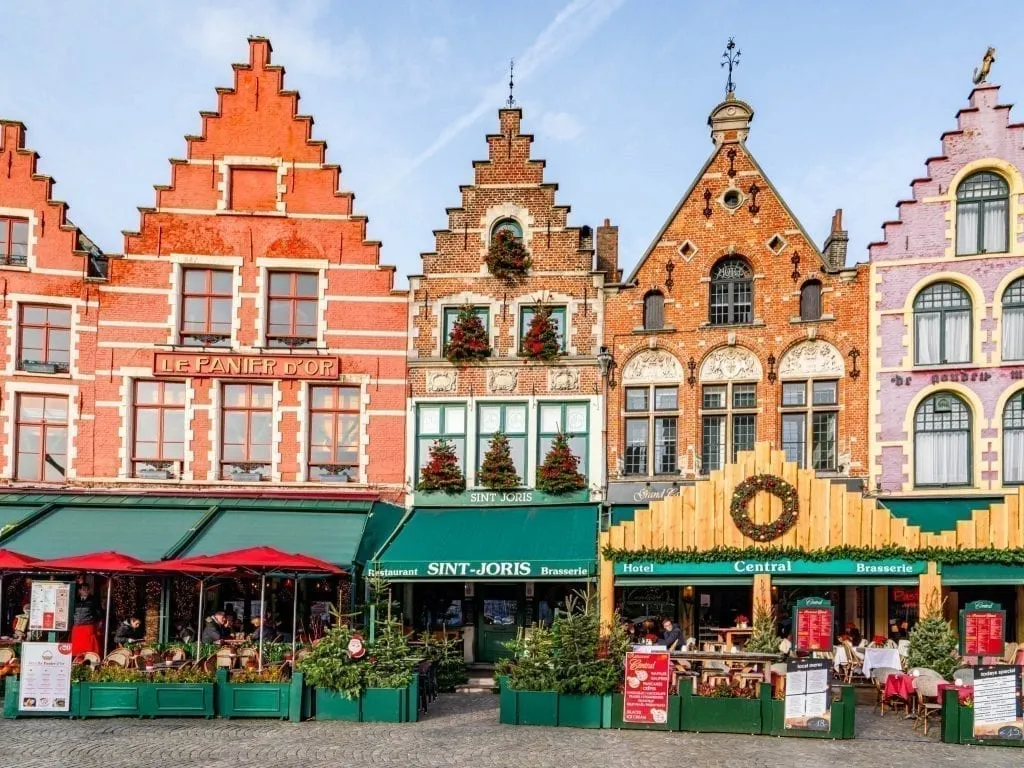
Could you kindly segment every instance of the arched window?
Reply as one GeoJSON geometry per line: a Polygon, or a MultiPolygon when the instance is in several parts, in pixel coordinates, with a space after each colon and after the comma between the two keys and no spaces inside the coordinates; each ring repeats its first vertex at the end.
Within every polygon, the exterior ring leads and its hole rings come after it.
{"type": "Polygon", "coordinates": [[[1006,403],[1003,415],[1003,468],[1004,482],[1016,484],[1024,483],[1024,390],[1013,395],[1006,403]]]}
{"type": "Polygon", "coordinates": [[[915,457],[915,482],[916,486],[943,485],[969,485],[971,474],[971,412],[966,403],[956,395],[946,392],[941,392],[927,397],[916,409],[914,427],[915,457]]]}
{"type": "Polygon", "coordinates": [[[1009,188],[1005,179],[993,172],[979,172],[968,177],[957,187],[957,255],[969,255],[983,253],[999,253],[1007,251],[1009,228],[1009,188]]]}
{"type": "Polygon", "coordinates": [[[643,325],[644,329],[649,330],[660,330],[664,328],[664,296],[660,291],[654,290],[647,293],[644,298],[643,325]]]}
{"type": "Polygon", "coordinates": [[[1002,296],[1002,321],[1001,325],[1002,345],[1002,356],[1004,360],[1024,360],[1024,278],[1019,278],[1010,284],[1002,296]]]}
{"type": "Polygon", "coordinates": [[[820,281],[816,280],[809,280],[802,285],[800,293],[800,318],[805,321],[810,320],[820,320],[822,311],[821,308],[821,293],[822,285],[820,281]]]}
{"type": "Polygon", "coordinates": [[[726,325],[751,323],[753,319],[753,294],[752,283],[753,273],[748,263],[743,258],[728,258],[719,262],[712,268],[710,290],[710,324],[715,325],[726,325]]]}
{"type": "Polygon", "coordinates": [[[940,282],[927,287],[918,294],[914,302],[915,348],[915,365],[932,365],[969,362],[971,358],[971,302],[966,290],[952,283],[940,282]]]}
{"type": "Polygon", "coordinates": [[[500,232],[506,231],[512,234],[514,238],[521,240],[523,236],[523,232],[522,227],[519,222],[511,218],[505,218],[496,222],[492,228],[491,233],[491,240],[500,232]]]}

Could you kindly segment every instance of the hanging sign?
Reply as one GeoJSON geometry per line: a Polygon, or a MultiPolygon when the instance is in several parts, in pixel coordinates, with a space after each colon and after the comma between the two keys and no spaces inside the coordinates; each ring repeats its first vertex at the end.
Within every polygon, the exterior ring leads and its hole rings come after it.
{"type": "Polygon", "coordinates": [[[970,602],[960,612],[960,652],[962,656],[990,656],[1001,657],[1004,652],[1006,615],[1000,604],[985,600],[970,602]]]}
{"type": "Polygon", "coordinates": [[[785,729],[827,731],[831,728],[830,692],[829,678],[831,662],[826,659],[788,661],[787,666],[784,723],[785,729]]]}
{"type": "Polygon", "coordinates": [[[66,632],[69,627],[70,599],[72,583],[63,582],[53,582],[33,581],[31,591],[29,622],[29,631],[66,632]]]}
{"type": "Polygon", "coordinates": [[[627,652],[625,659],[625,673],[623,721],[630,723],[653,724],[666,724],[668,717],[668,703],[670,683],[670,659],[668,651],[656,651],[649,653],[627,652]]]}
{"type": "Polygon", "coordinates": [[[794,633],[796,644],[796,650],[806,652],[831,650],[833,644],[834,609],[830,601],[823,598],[812,598],[800,599],[795,606],[794,615],[794,633]]]}
{"type": "Polygon", "coordinates": [[[974,720],[973,735],[975,739],[1024,740],[1024,719],[1021,706],[1021,676],[1019,667],[1011,665],[984,665],[975,667],[974,686],[974,720]]]}
{"type": "Polygon", "coordinates": [[[70,643],[45,643],[23,642],[21,648],[21,663],[18,710],[28,712],[69,712],[70,702],[72,660],[72,652],[70,643]]]}

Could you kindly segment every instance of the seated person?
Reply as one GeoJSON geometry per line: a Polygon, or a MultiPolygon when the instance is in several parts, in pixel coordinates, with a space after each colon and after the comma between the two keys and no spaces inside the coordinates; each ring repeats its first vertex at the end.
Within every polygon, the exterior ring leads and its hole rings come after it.
{"type": "Polygon", "coordinates": [[[144,634],[141,628],[141,622],[139,618],[133,616],[123,621],[116,630],[113,638],[115,645],[123,647],[132,643],[138,642],[142,639],[144,634]]]}
{"type": "Polygon", "coordinates": [[[677,650],[682,641],[682,637],[680,629],[670,619],[666,619],[662,622],[663,630],[660,639],[660,644],[664,645],[669,651],[673,651],[677,650]]]}
{"type": "Polygon", "coordinates": [[[217,611],[206,620],[201,635],[201,640],[203,643],[218,644],[223,640],[229,637],[227,630],[224,611],[217,611]]]}
{"type": "Polygon", "coordinates": [[[276,631],[269,623],[265,622],[259,617],[254,617],[250,620],[253,626],[253,631],[250,636],[253,642],[259,642],[261,639],[265,643],[273,642],[277,635],[276,631]]]}

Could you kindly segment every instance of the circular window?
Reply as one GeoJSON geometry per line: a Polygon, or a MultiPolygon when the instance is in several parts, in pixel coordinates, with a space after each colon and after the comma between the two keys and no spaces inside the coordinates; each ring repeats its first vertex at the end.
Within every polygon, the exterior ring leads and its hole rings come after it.
{"type": "Polygon", "coordinates": [[[734,189],[730,189],[723,195],[723,204],[727,207],[731,209],[737,208],[741,202],[741,196],[739,191],[734,189]]]}

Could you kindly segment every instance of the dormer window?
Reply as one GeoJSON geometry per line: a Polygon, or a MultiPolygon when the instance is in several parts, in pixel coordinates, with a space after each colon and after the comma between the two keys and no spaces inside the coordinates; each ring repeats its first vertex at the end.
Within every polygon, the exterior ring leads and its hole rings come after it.
{"type": "Polygon", "coordinates": [[[26,266],[28,254],[29,223],[27,218],[7,217],[0,217],[0,265],[7,266],[26,266]]]}
{"type": "Polygon", "coordinates": [[[993,172],[979,172],[968,177],[957,187],[956,246],[956,255],[968,255],[1006,252],[1008,248],[1009,230],[1009,188],[1005,179],[993,172]]]}
{"type": "Polygon", "coordinates": [[[491,235],[492,241],[500,232],[507,232],[514,238],[521,241],[523,237],[523,229],[519,222],[511,218],[505,218],[496,222],[492,228],[491,235]]]}

